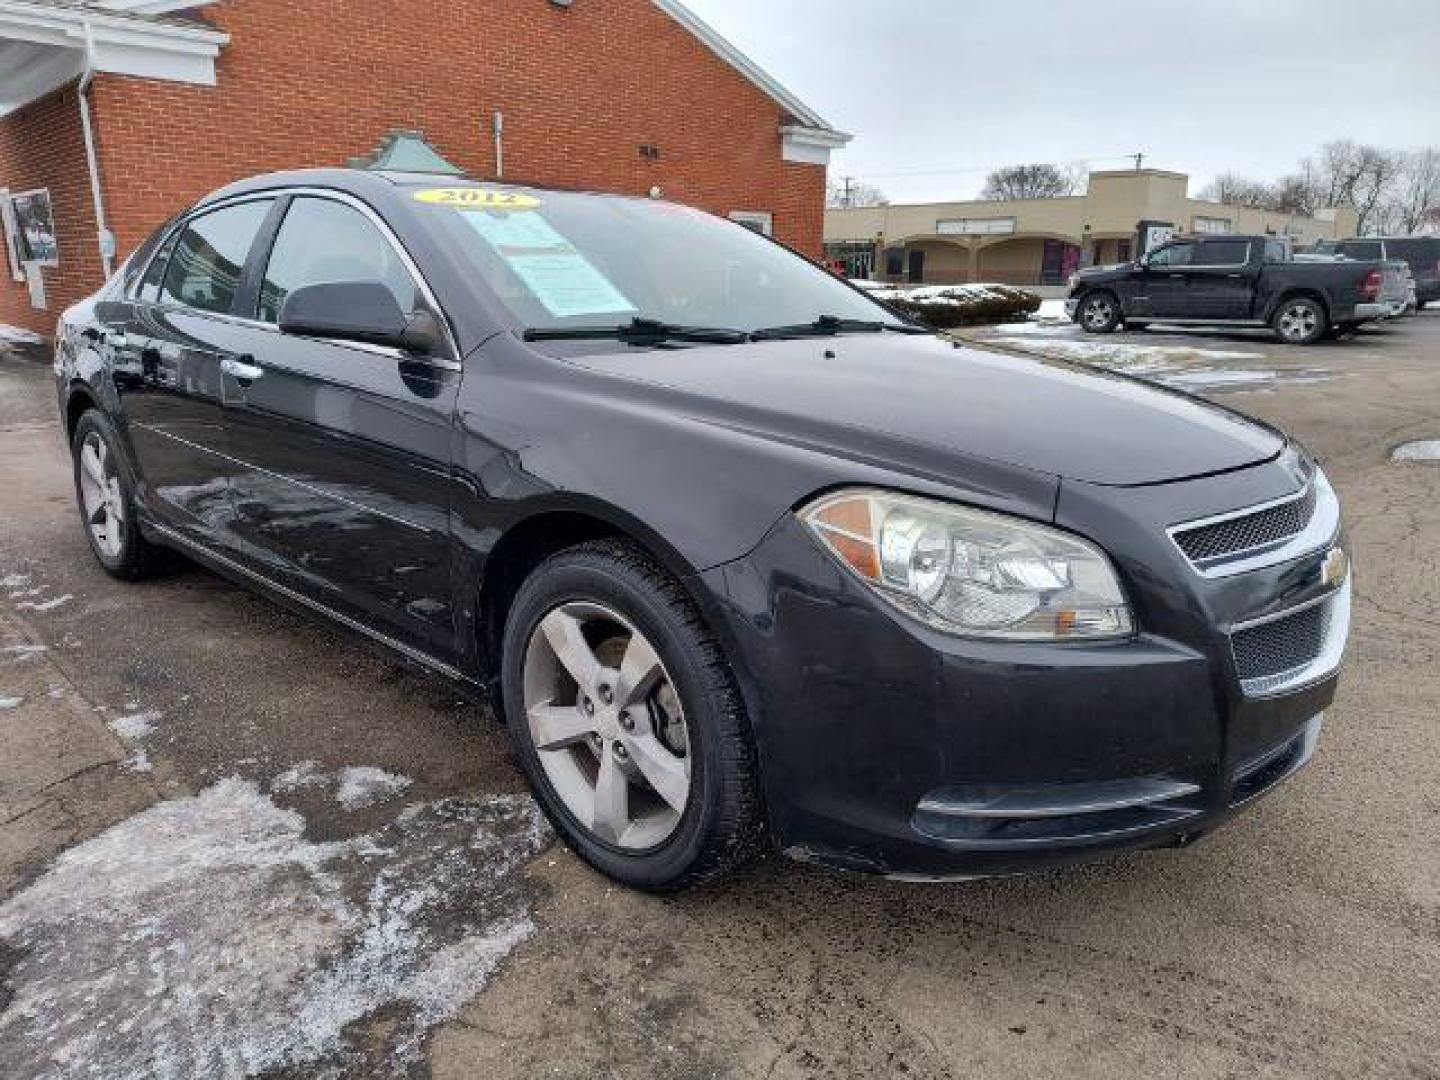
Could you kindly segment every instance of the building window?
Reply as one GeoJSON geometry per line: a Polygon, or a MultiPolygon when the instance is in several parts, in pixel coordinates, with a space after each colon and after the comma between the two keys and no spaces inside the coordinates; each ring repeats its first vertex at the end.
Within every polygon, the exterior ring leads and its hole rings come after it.
{"type": "Polygon", "coordinates": [[[875,258],[874,244],[857,242],[832,242],[825,245],[826,264],[842,271],[847,278],[863,280],[872,278],[874,272],[875,258]]]}
{"type": "Polygon", "coordinates": [[[1198,234],[1220,234],[1232,232],[1231,219],[1201,216],[1195,216],[1194,221],[1194,231],[1198,234]]]}
{"type": "Polygon", "coordinates": [[[1131,261],[1131,242],[1128,238],[1117,241],[1117,263],[1127,263],[1131,261]]]}
{"type": "Polygon", "coordinates": [[[13,219],[14,231],[11,241],[20,263],[32,263],[44,267],[57,267],[59,263],[58,247],[48,188],[12,194],[8,200],[8,211],[6,215],[7,233],[13,219]]]}
{"type": "Polygon", "coordinates": [[[905,274],[905,249],[901,247],[886,248],[885,255],[886,276],[890,278],[897,278],[905,274]]]}
{"type": "Polygon", "coordinates": [[[752,211],[732,211],[728,216],[732,220],[756,232],[766,236],[773,236],[773,216],[770,212],[752,211]]]}
{"type": "Polygon", "coordinates": [[[985,218],[937,219],[936,232],[941,235],[986,235],[1011,234],[1016,231],[1016,219],[1012,217],[989,217],[985,218]]]}

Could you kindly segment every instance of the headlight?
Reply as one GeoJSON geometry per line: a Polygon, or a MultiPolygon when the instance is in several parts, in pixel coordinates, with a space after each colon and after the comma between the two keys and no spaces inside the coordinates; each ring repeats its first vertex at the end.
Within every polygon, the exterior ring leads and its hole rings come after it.
{"type": "Polygon", "coordinates": [[[802,509],[800,516],[835,558],[889,601],[940,630],[958,635],[1015,641],[1055,641],[1113,639],[1133,634],[1133,618],[1110,561],[1100,549],[1076,536],[1006,515],[884,491],[851,489],[823,497],[802,509]]]}

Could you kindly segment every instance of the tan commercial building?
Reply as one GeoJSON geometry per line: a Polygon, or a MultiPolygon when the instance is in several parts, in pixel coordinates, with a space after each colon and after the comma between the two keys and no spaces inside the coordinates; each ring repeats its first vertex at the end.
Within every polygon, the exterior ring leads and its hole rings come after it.
{"type": "Polygon", "coordinates": [[[824,230],[827,259],[853,277],[926,284],[950,284],[982,281],[1022,285],[1061,285],[1078,267],[1123,262],[1172,234],[1235,233],[1288,236],[1298,245],[1355,235],[1356,211],[1348,207],[1328,209],[1311,216],[1258,210],[1189,198],[1187,175],[1154,169],[1091,172],[1085,195],[1025,200],[984,200],[828,210],[824,230]]]}

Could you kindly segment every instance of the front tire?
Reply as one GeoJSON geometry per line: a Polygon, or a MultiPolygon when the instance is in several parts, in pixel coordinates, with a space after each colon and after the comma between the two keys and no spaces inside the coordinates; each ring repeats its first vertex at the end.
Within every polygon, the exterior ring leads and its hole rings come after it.
{"type": "Polygon", "coordinates": [[[1083,330],[1089,333],[1109,333],[1114,331],[1120,323],[1122,314],[1119,302],[1113,294],[1103,291],[1087,294],[1081,301],[1077,311],[1077,319],[1083,330]]]}
{"type": "Polygon", "coordinates": [[[1317,341],[1326,334],[1329,328],[1329,319],[1323,307],[1316,301],[1307,297],[1298,297],[1282,301],[1272,319],[1272,327],[1283,343],[1294,345],[1308,345],[1317,341]]]}
{"type": "Polygon", "coordinates": [[[628,886],[651,891],[673,891],[723,874],[759,850],[764,832],[754,752],[743,702],[719,645],[681,585],[632,543],[607,539],[569,549],[546,560],[525,580],[508,613],[502,646],[501,683],[506,719],[519,760],[551,822],[575,851],[595,868],[628,886]]]}
{"type": "Polygon", "coordinates": [[[78,420],[72,440],[72,453],[75,489],[80,512],[92,553],[107,573],[120,580],[135,581],[159,574],[169,562],[168,551],[146,541],[141,532],[134,496],[133,473],[124,459],[118,434],[109,419],[97,409],[89,409],[78,420]]]}

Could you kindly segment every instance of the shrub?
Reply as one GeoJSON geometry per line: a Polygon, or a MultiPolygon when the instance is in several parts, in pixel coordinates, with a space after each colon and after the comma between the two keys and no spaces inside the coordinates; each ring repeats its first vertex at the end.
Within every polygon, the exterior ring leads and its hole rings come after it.
{"type": "Polygon", "coordinates": [[[901,287],[876,286],[864,283],[870,295],[898,312],[918,319],[937,329],[946,329],[961,326],[1019,321],[1038,310],[1042,301],[1039,296],[1016,287],[998,284],[976,284],[945,286],[901,287]]]}

